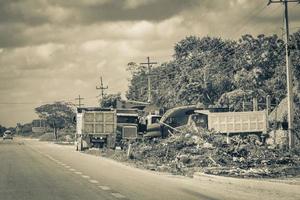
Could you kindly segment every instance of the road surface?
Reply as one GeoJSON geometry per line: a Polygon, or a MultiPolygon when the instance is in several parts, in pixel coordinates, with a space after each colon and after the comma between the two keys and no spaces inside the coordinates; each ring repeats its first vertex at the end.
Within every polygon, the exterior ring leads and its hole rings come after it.
{"type": "Polygon", "coordinates": [[[299,199],[300,195],[300,180],[296,178],[289,180],[253,180],[207,176],[198,176],[194,178],[175,176],[137,169],[125,165],[106,158],[98,157],[74,151],[73,147],[53,144],[30,139],[16,138],[12,141],[3,141],[0,137],[0,200],[104,200],[108,199],[153,200],[191,200],[195,199],[199,200],[234,199],[256,199],[272,200],[281,199],[299,199]]]}

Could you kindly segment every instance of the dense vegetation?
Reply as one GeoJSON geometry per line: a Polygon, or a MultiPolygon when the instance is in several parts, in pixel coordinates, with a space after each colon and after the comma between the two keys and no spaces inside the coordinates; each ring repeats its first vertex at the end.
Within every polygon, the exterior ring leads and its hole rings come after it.
{"type": "MultiPolygon", "coordinates": [[[[219,105],[228,106],[235,110],[241,110],[241,100],[250,102],[253,97],[257,97],[260,105],[264,105],[266,96],[271,95],[272,104],[281,101],[286,95],[285,47],[285,42],[276,35],[269,36],[261,35],[254,37],[250,35],[244,35],[236,41],[232,40],[224,40],[220,38],[205,37],[201,38],[193,36],[187,37],[175,44],[173,59],[152,69],[152,90],[153,88],[152,101],[159,106],[169,108],[180,105],[202,103],[205,105],[219,105]]],[[[143,101],[147,101],[147,69],[134,63],[129,63],[129,69],[132,73],[132,77],[127,95],[128,99],[143,101]]],[[[294,69],[294,78],[300,79],[300,30],[291,36],[290,46],[294,69]]],[[[295,91],[299,91],[298,82],[295,87],[295,91]]]]}
{"type": "Polygon", "coordinates": [[[40,118],[45,120],[48,125],[54,130],[55,139],[57,140],[58,138],[58,130],[65,128],[71,127],[72,126],[74,122],[75,112],[73,108],[69,104],[62,102],[56,102],[52,104],[46,104],[36,108],[35,109],[36,112],[40,118]]]}
{"type": "Polygon", "coordinates": [[[1,125],[0,126],[0,134],[1,138],[3,134],[7,129],[7,128],[1,125]]]}

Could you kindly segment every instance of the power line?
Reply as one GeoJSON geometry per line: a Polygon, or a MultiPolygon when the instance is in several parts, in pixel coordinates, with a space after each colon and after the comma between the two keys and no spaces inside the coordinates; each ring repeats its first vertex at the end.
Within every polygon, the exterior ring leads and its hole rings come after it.
{"type": "Polygon", "coordinates": [[[105,94],[104,92],[107,88],[108,90],[108,86],[104,87],[102,77],[101,75],[100,80],[100,86],[98,87],[97,85],[96,88],[97,90],[101,90],[101,93],[100,94],[102,99],[103,99],[105,94]]]}
{"type": "Polygon", "coordinates": [[[289,26],[288,3],[296,2],[300,4],[300,0],[269,0],[268,5],[272,4],[273,3],[280,3],[284,5],[285,26],[285,39],[286,45],[285,43],[286,59],[286,66],[287,86],[288,107],[288,137],[289,143],[288,141],[289,147],[290,149],[294,148],[295,143],[294,138],[293,122],[294,118],[293,101],[294,101],[293,96],[293,79],[292,81],[293,75],[292,64],[290,55],[289,42],[289,26]]]}
{"type": "Polygon", "coordinates": [[[150,62],[150,57],[147,57],[147,62],[145,63],[139,63],[142,65],[147,65],[148,69],[147,79],[148,85],[148,103],[151,103],[151,97],[152,99],[151,94],[152,94],[151,89],[151,69],[153,65],[157,64],[157,62],[150,62]]]}
{"type": "MultiPolygon", "coordinates": [[[[0,105],[29,105],[44,104],[49,104],[57,102],[64,102],[69,103],[74,101],[74,99],[62,99],[58,100],[48,101],[30,102],[7,102],[3,101],[5,102],[0,102],[0,105]]],[[[92,96],[94,97],[88,97],[83,99],[97,99],[97,96],[92,96]]]]}
{"type": "Polygon", "coordinates": [[[232,29],[230,30],[234,30],[234,32],[235,36],[246,27],[247,23],[248,25],[251,20],[252,20],[253,16],[257,15],[262,12],[266,9],[267,5],[265,5],[259,9],[256,8],[251,11],[249,15],[247,15],[247,17],[242,21],[241,22],[241,26],[240,26],[236,29],[232,29]]]}
{"type": "Polygon", "coordinates": [[[81,100],[85,99],[81,97],[80,96],[79,94],[77,99],[76,97],[75,100],[78,100],[78,105],[79,109],[82,105],[85,105],[81,103],[81,100]]]}

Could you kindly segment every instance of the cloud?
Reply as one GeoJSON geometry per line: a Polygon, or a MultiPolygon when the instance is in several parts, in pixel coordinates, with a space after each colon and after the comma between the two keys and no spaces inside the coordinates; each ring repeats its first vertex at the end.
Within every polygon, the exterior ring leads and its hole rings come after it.
{"type": "MultiPolygon", "coordinates": [[[[49,102],[57,100],[67,100],[75,103],[75,99],[79,94],[85,98],[84,105],[98,105],[96,96],[100,93],[95,88],[99,83],[99,77],[103,77],[104,84],[109,86],[107,92],[112,93],[120,92],[124,94],[127,89],[129,74],[126,70],[127,63],[133,61],[138,63],[145,61],[147,56],[160,63],[170,60],[173,53],[174,44],[188,35],[207,36],[216,36],[226,38],[237,38],[246,33],[256,34],[260,33],[271,34],[276,33],[281,34],[282,20],[282,5],[273,5],[266,8],[266,3],[259,0],[248,1],[242,0],[201,0],[103,0],[28,0],[24,1],[10,0],[0,0],[0,102],[28,102],[28,104],[9,106],[5,104],[0,105],[0,124],[13,125],[17,122],[27,122],[35,117],[33,108],[44,102],[49,102]]],[[[295,27],[300,26],[299,6],[290,6],[291,31],[295,27]]]]}

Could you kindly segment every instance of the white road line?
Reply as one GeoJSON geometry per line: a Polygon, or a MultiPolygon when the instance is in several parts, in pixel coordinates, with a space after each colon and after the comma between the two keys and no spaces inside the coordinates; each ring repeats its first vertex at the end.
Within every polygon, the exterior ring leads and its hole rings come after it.
{"type": "Polygon", "coordinates": [[[89,180],[89,182],[93,183],[97,184],[95,183],[100,183],[96,180],[89,180]]]}
{"type": "Polygon", "coordinates": [[[125,196],[119,193],[111,193],[111,195],[117,198],[127,198],[125,196]]]}
{"type": "Polygon", "coordinates": [[[97,186],[103,190],[111,190],[110,187],[106,186],[97,186]]]}
{"type": "Polygon", "coordinates": [[[81,172],[76,171],[73,173],[80,175],[83,173],[81,172]]]}
{"type": "Polygon", "coordinates": [[[70,166],[66,165],[65,164],[65,168],[72,168],[70,166]]]}
{"type": "Polygon", "coordinates": [[[83,178],[89,179],[91,177],[84,175],[80,176],[83,178]]]}
{"type": "Polygon", "coordinates": [[[69,171],[77,171],[75,169],[71,168],[69,168],[69,171]]]}

